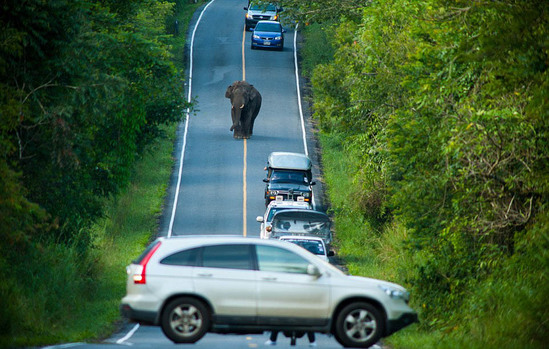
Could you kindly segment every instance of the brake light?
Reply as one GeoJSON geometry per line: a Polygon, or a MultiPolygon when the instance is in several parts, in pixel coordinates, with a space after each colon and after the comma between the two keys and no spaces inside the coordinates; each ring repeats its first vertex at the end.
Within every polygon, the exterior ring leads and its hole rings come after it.
{"type": "Polygon", "coordinates": [[[152,256],[157,250],[160,247],[161,243],[159,241],[144,257],[140,262],[133,276],[134,284],[146,284],[146,268],[149,261],[152,256]]]}

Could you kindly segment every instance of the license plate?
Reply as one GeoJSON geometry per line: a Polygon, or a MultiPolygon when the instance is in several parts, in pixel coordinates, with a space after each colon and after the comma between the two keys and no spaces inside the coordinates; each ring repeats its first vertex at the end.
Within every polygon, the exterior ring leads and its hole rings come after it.
{"type": "Polygon", "coordinates": [[[270,46],[270,42],[268,41],[264,41],[264,45],[268,46],[269,44],[270,46]]]}
{"type": "Polygon", "coordinates": [[[297,196],[297,201],[300,202],[304,202],[305,201],[303,196],[299,196],[298,198],[297,196]]]}
{"type": "Polygon", "coordinates": [[[277,197],[276,195],[276,201],[283,201],[283,196],[278,195],[277,197]]]}

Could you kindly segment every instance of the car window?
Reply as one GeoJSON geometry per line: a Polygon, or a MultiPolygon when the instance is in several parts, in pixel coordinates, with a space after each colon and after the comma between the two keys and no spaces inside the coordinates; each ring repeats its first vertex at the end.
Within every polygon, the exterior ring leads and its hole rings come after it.
{"type": "Polygon", "coordinates": [[[197,266],[197,258],[200,248],[194,248],[192,249],[186,250],[175,253],[165,258],[160,261],[161,264],[171,265],[186,266],[197,266]]]}
{"type": "Polygon", "coordinates": [[[325,251],[323,245],[320,241],[295,240],[286,239],[286,241],[288,241],[300,246],[305,249],[314,254],[320,255],[324,255],[325,251]]]}
{"type": "Polygon", "coordinates": [[[202,267],[218,268],[241,269],[254,269],[252,261],[251,245],[245,244],[240,245],[238,244],[230,244],[226,245],[222,245],[204,246],[202,254],[202,267]]]}
{"type": "Polygon", "coordinates": [[[274,208],[274,207],[269,211],[268,216],[266,221],[268,222],[272,221],[272,219],[275,213],[280,211],[288,209],[289,208],[274,208]]]}
{"type": "Polygon", "coordinates": [[[305,173],[301,172],[291,171],[287,171],[277,170],[272,173],[271,177],[271,181],[276,182],[281,182],[304,183],[308,183],[307,176],[306,178],[305,173]]]}
{"type": "Polygon", "coordinates": [[[311,264],[307,260],[292,252],[284,249],[273,246],[263,246],[259,245],[256,250],[259,270],[264,271],[292,273],[306,274],[308,265],[311,264]]]}
{"type": "Polygon", "coordinates": [[[249,7],[250,10],[259,11],[264,11],[262,12],[271,11],[276,11],[276,6],[273,4],[254,4],[249,7]]]}
{"type": "Polygon", "coordinates": [[[279,24],[273,23],[258,23],[255,28],[256,31],[273,32],[281,32],[281,27],[279,24]]]}

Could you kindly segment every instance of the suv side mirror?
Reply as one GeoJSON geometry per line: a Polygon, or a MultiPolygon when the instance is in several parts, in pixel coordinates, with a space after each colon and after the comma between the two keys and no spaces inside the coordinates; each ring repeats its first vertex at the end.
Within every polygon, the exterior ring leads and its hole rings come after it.
{"type": "Polygon", "coordinates": [[[318,267],[312,264],[309,264],[307,267],[307,274],[316,277],[314,278],[319,278],[322,274],[318,268],[318,267]]]}
{"type": "Polygon", "coordinates": [[[329,250],[331,251],[328,251],[327,255],[328,257],[332,257],[335,256],[335,252],[333,250],[329,250]]]}
{"type": "Polygon", "coordinates": [[[248,9],[248,7],[243,7],[243,9],[247,11],[248,9]]]}
{"type": "Polygon", "coordinates": [[[313,181],[309,184],[311,185],[315,185],[316,183],[317,182],[313,181]]]}
{"type": "Polygon", "coordinates": [[[268,183],[269,183],[269,179],[268,178],[264,178],[263,181],[263,182],[268,183]]]}
{"type": "Polygon", "coordinates": [[[263,221],[263,216],[257,216],[256,219],[256,221],[262,223],[263,221]]]}

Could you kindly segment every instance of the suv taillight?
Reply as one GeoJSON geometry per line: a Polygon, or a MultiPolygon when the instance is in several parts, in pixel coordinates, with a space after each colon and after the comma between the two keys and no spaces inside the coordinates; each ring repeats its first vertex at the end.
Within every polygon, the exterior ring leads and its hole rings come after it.
{"type": "Polygon", "coordinates": [[[147,254],[141,259],[135,271],[133,276],[134,284],[146,284],[146,268],[149,261],[152,256],[157,250],[160,247],[161,243],[159,242],[155,244],[153,248],[149,250],[147,254]]]}

